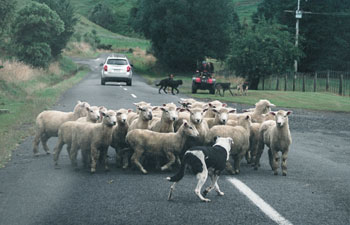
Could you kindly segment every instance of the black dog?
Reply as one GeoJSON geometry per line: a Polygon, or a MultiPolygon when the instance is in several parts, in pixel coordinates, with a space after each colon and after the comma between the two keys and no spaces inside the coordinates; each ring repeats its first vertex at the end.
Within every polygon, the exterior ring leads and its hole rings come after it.
{"type": "Polygon", "coordinates": [[[203,201],[207,202],[211,200],[204,197],[213,189],[215,189],[219,196],[225,195],[219,188],[217,181],[221,172],[225,169],[227,160],[228,162],[231,146],[233,143],[233,141],[230,137],[226,138],[221,137],[217,137],[216,142],[212,147],[203,146],[199,146],[193,147],[186,151],[184,156],[181,162],[181,167],[178,173],[171,177],[167,177],[168,181],[174,182],[171,187],[169,195],[167,200],[172,200],[172,194],[174,190],[176,183],[180,181],[183,177],[185,172],[186,166],[190,166],[195,174],[198,180],[197,186],[195,190],[195,194],[203,201]],[[203,195],[201,193],[201,189],[207,178],[209,172],[210,178],[211,176],[212,183],[209,187],[204,190],[203,195]]]}
{"type": "Polygon", "coordinates": [[[167,78],[162,80],[157,84],[156,85],[156,86],[160,86],[159,90],[159,94],[161,94],[161,90],[163,89],[164,93],[168,94],[167,93],[166,88],[169,87],[173,88],[172,89],[171,91],[173,95],[175,95],[174,90],[174,89],[178,92],[175,94],[178,94],[179,93],[178,86],[183,84],[182,80],[175,80],[167,78]]]}
{"type": "Polygon", "coordinates": [[[219,93],[220,96],[224,97],[224,94],[227,89],[231,94],[233,97],[234,95],[231,90],[231,86],[230,88],[231,84],[229,83],[219,83],[219,82],[215,84],[216,93],[219,93]],[[222,89],[223,93],[221,95],[221,91],[222,89]]]}

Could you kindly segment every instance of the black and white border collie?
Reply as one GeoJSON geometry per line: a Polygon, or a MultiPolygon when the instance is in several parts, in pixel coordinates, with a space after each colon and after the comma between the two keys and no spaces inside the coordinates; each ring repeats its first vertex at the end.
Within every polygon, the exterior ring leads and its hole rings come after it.
{"type": "Polygon", "coordinates": [[[167,180],[174,183],[172,184],[168,198],[168,200],[172,200],[172,192],[174,191],[176,183],[180,181],[183,177],[185,172],[186,166],[190,166],[192,170],[196,175],[198,181],[197,185],[195,189],[195,194],[199,197],[201,201],[208,202],[211,200],[204,197],[211,191],[214,187],[216,191],[221,197],[224,193],[220,191],[217,181],[221,172],[225,169],[227,160],[228,162],[231,146],[233,144],[233,140],[230,138],[217,137],[215,143],[212,147],[204,146],[198,146],[188,149],[185,153],[181,163],[181,167],[178,173],[171,177],[167,177],[167,180]],[[204,190],[203,195],[201,193],[201,188],[205,183],[208,176],[208,172],[212,182],[210,186],[204,190]]]}

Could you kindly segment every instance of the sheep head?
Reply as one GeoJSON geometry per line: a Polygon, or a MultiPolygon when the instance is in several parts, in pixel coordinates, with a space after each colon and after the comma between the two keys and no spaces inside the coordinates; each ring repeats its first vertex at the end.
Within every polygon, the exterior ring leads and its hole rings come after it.
{"type": "Polygon", "coordinates": [[[100,111],[100,112],[103,116],[103,118],[102,123],[108,126],[108,127],[112,127],[112,126],[116,125],[117,118],[116,116],[116,112],[112,110],[107,110],[109,111],[105,112],[100,111]]]}
{"type": "Polygon", "coordinates": [[[293,111],[288,111],[280,110],[276,112],[271,112],[269,113],[275,116],[276,126],[278,127],[282,127],[286,124],[288,124],[288,117],[292,112],[293,111]]]}
{"type": "Polygon", "coordinates": [[[192,108],[194,109],[188,109],[186,110],[190,112],[190,118],[191,122],[195,124],[199,124],[201,123],[203,119],[203,114],[209,109],[196,108],[192,108]]]}
{"type": "Polygon", "coordinates": [[[199,135],[199,133],[195,126],[194,126],[187,122],[187,120],[184,120],[183,123],[183,132],[188,136],[194,137],[198,137],[199,135]]]}

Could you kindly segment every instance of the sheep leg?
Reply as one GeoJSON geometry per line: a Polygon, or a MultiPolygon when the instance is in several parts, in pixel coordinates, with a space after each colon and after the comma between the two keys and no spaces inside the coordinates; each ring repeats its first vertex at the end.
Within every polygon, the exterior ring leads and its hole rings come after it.
{"type": "Polygon", "coordinates": [[[208,171],[204,163],[203,167],[203,171],[202,172],[197,174],[197,176],[198,182],[195,190],[195,194],[199,197],[201,201],[208,202],[210,202],[210,199],[204,198],[201,193],[201,189],[202,187],[205,183],[208,175],[208,171]]]}
{"type": "Polygon", "coordinates": [[[271,150],[272,149],[268,149],[268,151],[269,163],[272,170],[273,170],[273,156],[271,150]]]}
{"type": "Polygon", "coordinates": [[[272,151],[273,160],[272,161],[272,168],[274,172],[274,175],[278,175],[278,171],[277,170],[279,162],[279,157],[278,152],[274,151],[272,151]]]}
{"type": "Polygon", "coordinates": [[[251,155],[251,151],[249,150],[248,150],[245,155],[245,156],[247,163],[247,164],[251,164],[252,160],[250,159],[252,159],[251,155]]]}
{"type": "Polygon", "coordinates": [[[103,156],[102,154],[105,170],[105,171],[109,171],[108,158],[108,147],[100,150],[102,151],[100,152],[103,152],[103,156]]]}
{"type": "MultiPolygon", "coordinates": [[[[77,154],[78,148],[77,144],[73,142],[71,147],[70,154],[71,163],[73,167],[73,168],[77,169],[78,165],[77,167],[77,154]]],[[[83,154],[83,149],[82,152],[83,154]]]]}
{"type": "Polygon", "coordinates": [[[33,142],[33,152],[35,156],[38,156],[38,148],[40,141],[41,132],[39,131],[37,131],[33,142]]]}
{"type": "Polygon", "coordinates": [[[54,150],[54,162],[56,167],[58,165],[58,161],[60,153],[64,144],[64,142],[63,141],[59,139],[57,144],[54,150]]]}
{"type": "Polygon", "coordinates": [[[88,152],[85,150],[84,152],[83,150],[81,151],[83,166],[84,164],[84,168],[88,168],[88,166],[91,162],[90,161],[88,152]]]}
{"type": "Polygon", "coordinates": [[[243,155],[235,155],[234,158],[234,164],[235,174],[239,174],[240,172],[240,163],[243,157],[243,155]]]}
{"type": "Polygon", "coordinates": [[[234,173],[235,175],[235,172],[230,162],[228,160],[226,163],[226,169],[229,173],[233,175],[234,173]]]}
{"type": "Polygon", "coordinates": [[[129,160],[131,156],[131,154],[130,149],[126,148],[122,150],[122,154],[123,166],[122,168],[124,169],[128,168],[129,164],[129,160]]]}
{"type": "Polygon", "coordinates": [[[44,135],[41,136],[41,142],[44,149],[46,153],[46,154],[50,154],[50,152],[49,148],[47,144],[47,142],[49,138],[50,137],[46,137],[48,136],[44,134],[44,135]]]}
{"type": "Polygon", "coordinates": [[[171,152],[167,152],[166,156],[169,161],[168,163],[161,167],[162,172],[163,171],[168,169],[174,164],[176,159],[175,155],[171,152]]]}
{"type": "Polygon", "coordinates": [[[119,152],[117,148],[115,148],[116,156],[115,155],[116,167],[119,168],[120,168],[122,164],[122,157],[120,151],[119,152]]]}
{"type": "Polygon", "coordinates": [[[139,149],[135,149],[135,150],[131,158],[132,162],[138,167],[143,174],[147,174],[147,172],[143,167],[140,162],[141,161],[139,161],[144,151],[145,150],[139,149]]]}
{"type": "Polygon", "coordinates": [[[91,173],[95,173],[96,171],[96,167],[97,161],[99,158],[98,149],[94,146],[92,146],[91,149],[91,173]]]}
{"type": "Polygon", "coordinates": [[[282,157],[282,165],[281,163],[282,171],[282,175],[285,176],[287,175],[287,157],[288,151],[284,151],[286,152],[283,152],[282,157]]]}
{"type": "Polygon", "coordinates": [[[254,170],[257,170],[260,164],[260,159],[264,149],[264,146],[260,147],[262,146],[260,146],[257,151],[256,158],[255,156],[255,161],[254,170]]]}

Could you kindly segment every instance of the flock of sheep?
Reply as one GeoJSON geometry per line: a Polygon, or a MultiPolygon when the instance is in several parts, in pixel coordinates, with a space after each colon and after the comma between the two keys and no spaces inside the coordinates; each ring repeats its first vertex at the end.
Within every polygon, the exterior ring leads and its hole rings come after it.
{"type": "Polygon", "coordinates": [[[108,110],[104,107],[91,106],[86,102],[78,102],[73,112],[45,111],[39,114],[36,120],[36,134],[33,144],[33,151],[37,156],[40,140],[46,153],[51,153],[46,143],[50,137],[58,137],[58,141],[54,151],[54,162],[57,167],[60,153],[65,144],[73,167],[77,168],[77,152],[81,150],[83,165],[90,168],[93,174],[96,170],[96,164],[101,162],[108,171],[108,163],[107,156],[109,145],[116,150],[116,165],[125,169],[130,166],[130,162],[146,174],[145,164],[151,164],[162,171],[171,169],[174,164],[181,164],[182,154],[189,148],[193,146],[213,145],[215,137],[231,137],[233,141],[230,155],[233,160],[233,167],[230,161],[227,162],[226,169],[231,174],[240,174],[240,163],[244,156],[248,163],[252,163],[256,170],[259,166],[259,160],[266,144],[268,151],[270,166],[276,176],[279,165],[279,152],[281,152],[282,161],[281,166],[283,175],[287,175],[287,155],[292,141],[288,123],[288,116],[292,112],[281,110],[275,112],[271,111],[271,107],[276,107],[267,100],[261,100],[255,104],[255,108],[249,109],[242,113],[237,113],[236,109],[227,107],[225,103],[219,101],[201,102],[190,98],[179,101],[180,106],[170,103],[159,106],[153,106],[149,103],[144,102],[134,103],[136,107],[135,113],[130,109],[108,110]]]}

